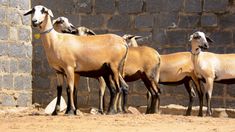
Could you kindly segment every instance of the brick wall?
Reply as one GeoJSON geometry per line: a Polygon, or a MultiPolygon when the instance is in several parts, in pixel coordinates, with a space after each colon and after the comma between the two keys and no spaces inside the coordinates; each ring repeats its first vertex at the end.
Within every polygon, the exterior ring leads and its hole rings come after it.
{"type": "MultiPolygon", "coordinates": [[[[164,54],[182,51],[189,51],[190,49],[188,38],[193,32],[199,30],[204,31],[213,38],[215,42],[208,51],[219,53],[228,53],[235,52],[235,0],[66,0],[68,1],[60,0],[54,2],[47,0],[32,0],[32,5],[42,4],[51,9],[56,17],[65,16],[69,18],[74,25],[79,26],[86,26],[92,29],[97,33],[113,33],[121,35],[128,33],[145,36],[147,37],[139,43],[154,47],[159,53],[164,54]]],[[[33,40],[33,94],[33,102],[38,102],[45,105],[56,96],[56,80],[54,72],[49,68],[40,40],[33,40]]],[[[98,82],[93,79],[82,78],[79,88],[79,107],[91,106],[98,107],[98,82]],[[89,86],[91,88],[91,92],[86,91],[89,86]]],[[[233,85],[215,84],[212,101],[213,107],[231,107],[235,108],[235,94],[233,85]]],[[[163,92],[161,99],[161,104],[164,105],[173,103],[178,104],[187,105],[188,99],[187,93],[184,86],[162,86],[163,92]]],[[[145,95],[146,91],[142,81],[138,81],[133,83],[129,83],[130,89],[130,95],[128,104],[137,106],[146,104],[146,99],[145,95]]],[[[198,100],[193,104],[198,105],[198,100]]]]}
{"type": "Polygon", "coordinates": [[[23,17],[22,14],[31,7],[30,0],[14,0],[0,0],[0,105],[7,106],[28,106],[32,104],[32,74],[31,76],[32,68],[32,49],[31,40],[32,42],[31,35],[32,33],[30,23],[30,17],[23,17]]]}

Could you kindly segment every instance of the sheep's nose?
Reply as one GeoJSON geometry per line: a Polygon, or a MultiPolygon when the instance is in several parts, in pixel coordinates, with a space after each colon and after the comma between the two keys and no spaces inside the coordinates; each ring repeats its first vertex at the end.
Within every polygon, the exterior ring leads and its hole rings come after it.
{"type": "Polygon", "coordinates": [[[204,47],[207,48],[209,48],[209,45],[206,43],[204,43],[204,47]]]}
{"type": "Polygon", "coordinates": [[[32,23],[36,23],[38,21],[36,20],[32,20],[32,23]]]}

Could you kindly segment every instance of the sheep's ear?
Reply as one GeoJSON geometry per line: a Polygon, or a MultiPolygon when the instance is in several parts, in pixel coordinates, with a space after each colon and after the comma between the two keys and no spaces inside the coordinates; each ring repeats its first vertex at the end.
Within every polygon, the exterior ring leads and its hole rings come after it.
{"type": "Polygon", "coordinates": [[[85,32],[87,32],[87,34],[92,35],[96,35],[95,32],[89,29],[85,32]]]}
{"type": "Polygon", "coordinates": [[[214,42],[212,39],[207,36],[206,37],[207,42],[212,43],[214,42]]]}
{"type": "Polygon", "coordinates": [[[52,17],[54,17],[54,16],[51,10],[49,9],[47,9],[47,13],[52,17]]]}
{"type": "Polygon", "coordinates": [[[32,9],[30,10],[23,15],[25,16],[31,14],[32,14],[32,9]]]}
{"type": "Polygon", "coordinates": [[[190,35],[189,42],[191,42],[193,38],[193,35],[190,35]]]}
{"type": "Polygon", "coordinates": [[[137,39],[142,39],[144,37],[140,36],[134,36],[134,39],[139,40],[137,39]]]}

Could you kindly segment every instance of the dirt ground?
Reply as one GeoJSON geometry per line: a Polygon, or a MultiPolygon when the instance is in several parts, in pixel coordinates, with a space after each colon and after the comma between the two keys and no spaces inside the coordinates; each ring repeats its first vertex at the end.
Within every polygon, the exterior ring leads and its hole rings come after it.
{"type": "Polygon", "coordinates": [[[179,132],[187,132],[191,131],[196,132],[235,132],[235,118],[220,118],[208,117],[186,116],[180,115],[158,114],[153,114],[149,115],[141,114],[128,114],[106,115],[94,115],[86,113],[81,114],[76,116],[67,116],[61,113],[59,116],[51,116],[43,114],[43,110],[39,110],[34,108],[0,108],[0,130],[9,131],[21,131],[25,132],[40,131],[45,131],[50,132],[57,131],[65,131],[92,132],[100,132],[98,131],[107,132],[121,132],[125,131],[132,132],[150,132],[154,131],[179,132]]]}

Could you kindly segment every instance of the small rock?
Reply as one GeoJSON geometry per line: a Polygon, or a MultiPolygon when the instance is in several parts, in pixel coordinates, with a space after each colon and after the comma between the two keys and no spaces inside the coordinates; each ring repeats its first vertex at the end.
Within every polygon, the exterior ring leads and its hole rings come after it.
{"type": "Polygon", "coordinates": [[[80,116],[84,116],[83,112],[78,109],[76,111],[76,115],[80,116]]]}
{"type": "Polygon", "coordinates": [[[137,115],[142,114],[138,111],[139,110],[134,107],[130,107],[132,106],[128,107],[128,111],[132,114],[133,114],[137,115]]]}
{"type": "Polygon", "coordinates": [[[91,108],[90,111],[91,114],[95,115],[99,114],[98,109],[96,108],[91,108]]]}
{"type": "Polygon", "coordinates": [[[218,117],[221,118],[228,118],[228,115],[225,110],[224,110],[220,112],[218,117]]]}

